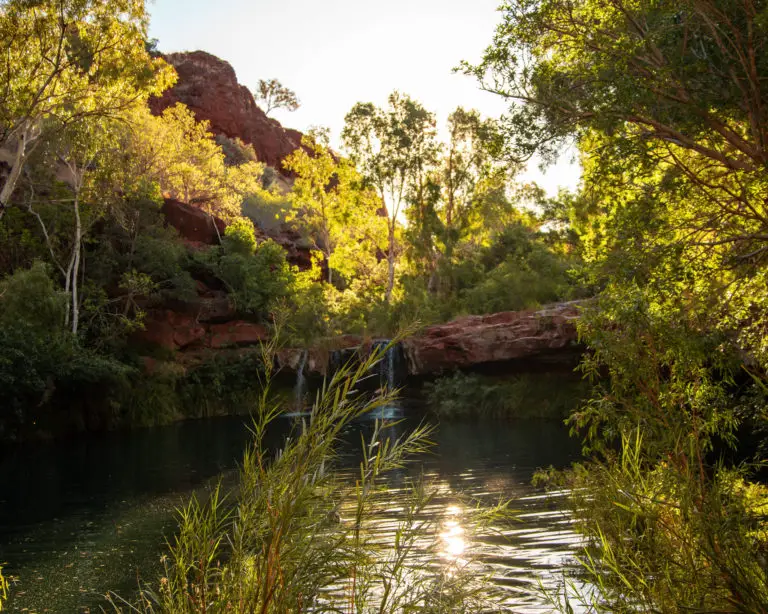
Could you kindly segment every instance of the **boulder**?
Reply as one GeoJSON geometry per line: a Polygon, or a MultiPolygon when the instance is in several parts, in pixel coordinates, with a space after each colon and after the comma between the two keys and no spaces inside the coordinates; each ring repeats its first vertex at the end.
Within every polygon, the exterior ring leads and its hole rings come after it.
{"type": "Polygon", "coordinates": [[[217,296],[207,297],[201,298],[197,304],[197,319],[201,322],[225,322],[230,321],[234,318],[236,311],[232,302],[225,293],[217,293],[217,296]]]}
{"type": "Polygon", "coordinates": [[[188,326],[179,326],[174,328],[174,334],[173,339],[175,344],[178,349],[183,349],[205,339],[206,335],[206,329],[200,324],[195,323],[188,326]]]}
{"type": "Polygon", "coordinates": [[[444,324],[427,327],[418,334],[403,341],[403,348],[408,360],[409,372],[414,375],[433,374],[448,370],[516,360],[549,362],[560,359],[572,361],[580,352],[577,339],[576,322],[579,316],[579,307],[577,301],[549,306],[537,311],[505,312],[481,316],[466,316],[444,324]]]}
{"type": "Polygon", "coordinates": [[[198,207],[174,199],[166,198],[162,207],[162,211],[168,224],[176,229],[182,238],[193,246],[201,245],[219,245],[219,237],[223,235],[227,224],[219,218],[208,214],[198,207]]]}
{"type": "Polygon", "coordinates": [[[207,335],[207,329],[191,314],[165,309],[160,310],[150,310],[144,322],[144,329],[134,335],[135,339],[145,344],[157,346],[170,351],[182,349],[192,345],[202,345],[207,335]]]}
{"type": "Polygon", "coordinates": [[[267,340],[269,335],[267,329],[262,325],[244,321],[233,321],[221,324],[214,324],[210,326],[210,337],[209,346],[214,349],[242,345],[253,345],[267,340]]]}
{"type": "Polygon", "coordinates": [[[174,339],[174,328],[170,323],[161,319],[157,319],[150,315],[144,322],[144,328],[138,331],[133,334],[133,340],[143,345],[156,346],[169,351],[173,351],[177,348],[174,339]]]}

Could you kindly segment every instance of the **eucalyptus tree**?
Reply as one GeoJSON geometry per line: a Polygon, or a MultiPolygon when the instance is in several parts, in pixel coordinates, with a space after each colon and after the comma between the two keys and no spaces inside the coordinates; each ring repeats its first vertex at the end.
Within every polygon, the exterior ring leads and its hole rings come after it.
{"type": "Polygon", "coordinates": [[[564,141],[576,137],[585,155],[597,159],[605,152],[614,162],[623,162],[625,169],[660,171],[668,181],[684,180],[690,192],[711,210],[705,215],[685,216],[693,238],[710,248],[714,240],[730,246],[729,256],[743,261],[767,255],[768,213],[764,205],[768,192],[765,172],[768,161],[768,56],[762,52],[768,42],[768,4],[755,0],[685,0],[673,3],[615,0],[508,0],[501,7],[503,19],[482,62],[475,66],[464,64],[465,70],[481,79],[483,87],[510,100],[506,132],[519,157],[526,159],[538,152],[550,157],[556,156],[564,141]],[[595,141],[594,134],[606,135],[609,139],[595,141]]]}
{"type": "Polygon", "coordinates": [[[437,290],[440,266],[451,264],[457,245],[464,241],[474,242],[477,246],[491,234],[503,225],[505,216],[512,206],[508,196],[510,182],[518,166],[508,155],[504,137],[499,124],[496,120],[482,118],[479,112],[458,107],[447,119],[448,140],[441,150],[435,165],[410,192],[409,229],[412,250],[425,258],[430,277],[428,285],[431,290],[437,290]]]}
{"type": "Polygon", "coordinates": [[[210,131],[210,124],[206,121],[199,122],[187,107],[180,103],[164,110],[160,116],[153,115],[145,105],[126,116],[126,125],[120,132],[119,154],[128,154],[120,180],[126,184],[156,182],[160,189],[174,198],[201,208],[209,214],[230,221],[240,216],[243,199],[260,190],[259,179],[263,172],[263,165],[250,159],[238,164],[227,164],[226,156],[210,131]]]}
{"type": "Polygon", "coordinates": [[[95,117],[114,116],[150,94],[158,94],[176,78],[171,68],[161,59],[151,57],[145,49],[148,15],[143,0],[5,0],[0,5],[0,50],[4,59],[0,64],[0,153],[11,168],[0,189],[0,218],[9,205],[27,158],[42,133],[51,126],[61,128],[95,117]]]}
{"type": "Polygon", "coordinates": [[[396,266],[399,254],[397,235],[398,226],[407,207],[409,191],[420,183],[423,176],[435,162],[438,150],[434,115],[408,96],[394,91],[389,97],[387,108],[380,108],[371,103],[357,103],[346,116],[342,139],[345,147],[369,184],[376,190],[388,217],[388,240],[387,251],[388,277],[385,298],[387,302],[391,301],[395,280],[396,266]]]}
{"type": "Polygon", "coordinates": [[[380,242],[379,221],[383,221],[377,214],[378,207],[375,196],[370,189],[363,186],[362,179],[352,163],[345,159],[339,159],[328,149],[327,144],[308,136],[303,139],[303,148],[299,148],[284,161],[284,166],[297,174],[292,190],[294,202],[305,224],[309,227],[314,248],[323,254],[327,271],[327,282],[332,284],[334,268],[354,275],[354,262],[359,260],[358,252],[366,249],[375,253],[380,242]],[[339,248],[344,255],[343,259],[333,258],[339,248]]]}
{"type": "Polygon", "coordinates": [[[265,114],[268,115],[271,111],[281,108],[291,111],[296,111],[300,106],[299,100],[295,92],[285,86],[278,80],[274,78],[267,80],[259,80],[257,88],[253,94],[258,102],[262,102],[265,106],[265,114]]]}

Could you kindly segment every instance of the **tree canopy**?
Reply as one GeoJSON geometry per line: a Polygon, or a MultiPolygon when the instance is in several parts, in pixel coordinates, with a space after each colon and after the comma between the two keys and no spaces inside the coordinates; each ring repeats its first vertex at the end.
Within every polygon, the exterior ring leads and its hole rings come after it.
{"type": "Polygon", "coordinates": [[[144,46],[148,18],[143,1],[131,0],[88,1],[78,0],[41,1],[32,3],[21,0],[7,0],[0,5],[0,43],[5,60],[0,68],[0,149],[9,153],[11,170],[0,191],[0,217],[8,205],[31,147],[52,120],[55,126],[62,127],[97,117],[117,116],[122,111],[171,85],[175,75],[162,59],[150,57],[144,46]]]}
{"type": "Polygon", "coordinates": [[[565,140],[578,145],[583,172],[580,194],[568,204],[570,222],[582,241],[586,280],[599,294],[584,312],[579,331],[592,351],[582,368],[596,380],[608,373],[594,399],[571,417],[571,424],[582,436],[590,456],[582,471],[570,473],[571,484],[585,493],[574,498],[588,541],[586,570],[598,594],[576,596],[604,611],[761,610],[767,593],[760,561],[763,541],[744,527],[754,526],[761,491],[750,463],[735,461],[742,454],[761,464],[762,450],[745,451],[744,431],[764,433],[766,286],[765,204],[768,200],[765,143],[766,59],[760,51],[766,43],[768,8],[763,2],[692,0],[673,3],[584,0],[511,0],[502,5],[502,21],[481,63],[463,66],[487,88],[511,101],[505,122],[507,141],[518,160],[538,153],[551,160],[565,140]]]}
{"type": "Polygon", "coordinates": [[[342,138],[347,150],[367,181],[376,191],[382,202],[389,220],[387,256],[388,268],[388,279],[386,293],[387,303],[391,300],[395,282],[395,273],[399,252],[396,230],[400,216],[405,213],[408,193],[420,180],[437,155],[437,148],[434,116],[419,103],[407,96],[394,92],[389,96],[387,108],[381,109],[370,103],[357,103],[347,115],[342,138]]]}
{"type": "Polygon", "coordinates": [[[257,102],[262,102],[265,106],[264,112],[268,115],[275,109],[284,109],[290,111],[295,111],[300,107],[300,103],[296,93],[283,85],[279,80],[274,78],[267,80],[259,80],[257,87],[254,93],[257,102]]]}

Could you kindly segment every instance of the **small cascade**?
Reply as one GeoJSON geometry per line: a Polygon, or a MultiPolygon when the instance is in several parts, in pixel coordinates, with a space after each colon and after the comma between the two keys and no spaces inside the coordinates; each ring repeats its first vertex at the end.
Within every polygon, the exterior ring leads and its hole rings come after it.
{"type": "Polygon", "coordinates": [[[308,354],[308,350],[302,350],[297,367],[297,375],[294,393],[295,395],[296,411],[302,411],[304,407],[304,397],[306,385],[306,380],[305,371],[308,354]]]}
{"type": "MultiPolygon", "coordinates": [[[[381,355],[375,367],[378,375],[379,383],[379,387],[382,388],[388,384],[388,377],[387,373],[388,363],[386,355],[382,354],[381,355]]],[[[378,340],[372,342],[372,350],[381,353],[389,342],[388,340],[378,340]]]]}
{"type": "Polygon", "coordinates": [[[378,349],[382,349],[388,345],[386,352],[379,363],[378,369],[381,387],[386,386],[389,390],[393,390],[399,385],[401,380],[400,373],[400,356],[401,350],[399,344],[390,344],[390,340],[382,340],[374,342],[374,348],[378,349]]]}
{"type": "Polygon", "coordinates": [[[388,348],[386,355],[386,371],[387,385],[389,390],[394,390],[396,386],[397,372],[396,374],[397,362],[397,356],[398,346],[395,343],[388,348]]]}

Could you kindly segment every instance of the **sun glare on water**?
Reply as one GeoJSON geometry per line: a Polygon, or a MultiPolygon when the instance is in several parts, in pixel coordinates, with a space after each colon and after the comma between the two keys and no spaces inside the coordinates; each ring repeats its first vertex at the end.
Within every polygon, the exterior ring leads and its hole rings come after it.
{"type": "Polygon", "coordinates": [[[451,562],[459,562],[468,547],[465,538],[465,530],[461,525],[460,521],[461,509],[457,506],[453,505],[446,508],[446,519],[443,524],[443,529],[440,535],[442,542],[442,548],[439,553],[441,557],[451,562]]]}

